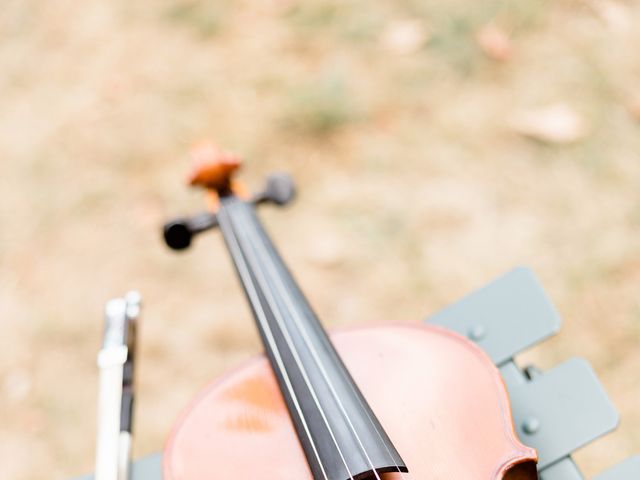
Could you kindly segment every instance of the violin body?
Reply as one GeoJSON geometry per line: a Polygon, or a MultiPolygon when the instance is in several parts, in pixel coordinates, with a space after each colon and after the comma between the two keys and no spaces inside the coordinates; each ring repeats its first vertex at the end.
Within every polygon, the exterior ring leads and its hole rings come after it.
{"type": "MultiPolygon", "coordinates": [[[[465,338],[439,327],[419,325],[392,325],[346,330],[330,335],[333,344],[395,446],[401,451],[410,473],[383,473],[381,480],[527,480],[537,478],[535,466],[536,452],[520,443],[515,436],[507,392],[498,371],[486,354],[465,338]]],[[[164,480],[199,480],[207,478],[285,480],[304,480],[312,477],[272,370],[265,357],[259,357],[209,385],[187,409],[177,423],[167,443],[164,455],[163,476],[164,480]]]]}
{"type": "Polygon", "coordinates": [[[257,216],[255,207],[261,203],[285,204],[294,196],[293,182],[285,175],[271,176],[263,193],[245,196],[230,176],[239,166],[238,158],[211,145],[196,150],[196,166],[189,183],[205,188],[210,195],[213,212],[188,219],[180,218],[164,226],[166,244],[177,251],[189,247],[193,235],[218,226],[250,307],[266,353],[207,387],[181,417],[169,438],[163,458],[163,476],[165,480],[239,479],[308,480],[536,480],[536,452],[520,443],[515,436],[508,396],[499,372],[486,355],[468,339],[438,327],[419,325],[380,326],[342,331],[329,336],[257,216]]]}

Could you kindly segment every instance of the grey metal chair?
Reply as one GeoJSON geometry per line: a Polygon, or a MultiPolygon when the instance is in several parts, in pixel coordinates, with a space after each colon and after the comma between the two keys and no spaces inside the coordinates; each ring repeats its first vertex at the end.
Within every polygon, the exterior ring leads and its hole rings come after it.
{"type": "MultiPolygon", "coordinates": [[[[558,332],[561,323],[559,315],[532,271],[526,268],[517,268],[428,318],[427,322],[443,326],[468,337],[486,351],[500,370],[509,391],[517,434],[524,443],[538,450],[539,458],[538,468],[541,480],[584,480],[583,476],[570,456],[574,451],[616,428],[618,424],[617,412],[587,361],[579,358],[571,359],[544,373],[533,367],[520,368],[513,359],[516,355],[558,332]]],[[[635,456],[598,475],[594,480],[640,480],[640,456],[635,456]]]]}

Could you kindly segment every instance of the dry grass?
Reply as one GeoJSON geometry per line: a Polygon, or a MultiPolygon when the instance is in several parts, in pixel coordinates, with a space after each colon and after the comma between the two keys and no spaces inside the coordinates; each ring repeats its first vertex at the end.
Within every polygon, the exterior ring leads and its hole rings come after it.
{"type": "Polygon", "coordinates": [[[374,321],[421,318],[517,264],[533,266],[566,320],[561,335],[526,357],[546,367],[575,354],[589,358],[623,415],[619,432],[578,455],[589,475],[640,449],[640,305],[637,292],[640,279],[640,112],[639,4],[630,0],[478,2],[416,0],[364,2],[273,0],[209,2],[202,0],[125,1],[5,0],[0,17],[0,159],[1,197],[0,270],[0,461],[3,479],[63,478],[92,469],[96,390],[95,354],[100,339],[102,302],[131,288],[140,289],[146,301],[141,350],[135,448],[138,456],[159,449],[177,413],[203,384],[260,348],[221,240],[214,234],[200,240],[195,249],[180,257],[165,251],[157,227],[172,214],[198,211],[202,199],[182,186],[189,144],[207,135],[247,157],[246,180],[255,187],[271,169],[289,169],[298,180],[301,194],[296,206],[285,212],[264,211],[264,219],[323,319],[329,326],[374,321]],[[519,137],[509,125],[516,113],[556,103],[570,106],[585,126],[572,144],[551,144],[519,137]],[[513,52],[507,61],[490,60],[478,47],[474,36],[490,21],[510,34],[513,52]]]}

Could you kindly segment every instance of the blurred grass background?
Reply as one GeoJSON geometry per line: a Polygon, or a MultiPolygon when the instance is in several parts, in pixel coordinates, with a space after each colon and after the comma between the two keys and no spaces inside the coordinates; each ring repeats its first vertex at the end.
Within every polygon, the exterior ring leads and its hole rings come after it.
{"type": "Polygon", "coordinates": [[[262,211],[265,222],[324,322],[331,326],[395,320],[417,321],[517,264],[532,266],[565,319],[561,334],[526,356],[544,368],[577,354],[591,361],[623,417],[620,430],[577,455],[589,476],[640,448],[640,240],[640,28],[640,4],[631,0],[397,1],[269,0],[237,1],[174,0],[86,0],[5,0],[0,15],[0,216],[0,461],[3,479],[63,478],[91,470],[93,464],[97,378],[95,357],[101,337],[103,301],[137,287],[146,300],[141,331],[135,441],[136,456],[159,450],[176,416],[200,387],[261,348],[219,234],[207,235],[186,255],[172,255],[160,242],[159,227],[167,217],[201,210],[202,196],[183,187],[188,148],[206,136],[246,157],[244,179],[256,189],[270,170],[289,170],[298,181],[300,197],[287,212],[262,211]]]}

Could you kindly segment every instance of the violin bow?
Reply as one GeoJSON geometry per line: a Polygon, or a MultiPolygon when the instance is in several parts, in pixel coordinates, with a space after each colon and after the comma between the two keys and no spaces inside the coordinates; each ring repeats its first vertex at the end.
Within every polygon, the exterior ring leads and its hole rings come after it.
{"type": "Polygon", "coordinates": [[[104,329],[102,346],[97,357],[99,372],[98,422],[95,471],[95,480],[130,480],[130,475],[134,389],[134,374],[137,324],[141,305],[140,293],[131,291],[122,298],[112,299],[106,304],[104,329]]]}

